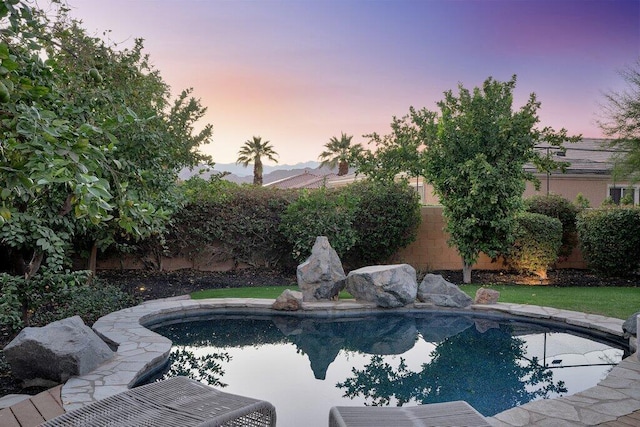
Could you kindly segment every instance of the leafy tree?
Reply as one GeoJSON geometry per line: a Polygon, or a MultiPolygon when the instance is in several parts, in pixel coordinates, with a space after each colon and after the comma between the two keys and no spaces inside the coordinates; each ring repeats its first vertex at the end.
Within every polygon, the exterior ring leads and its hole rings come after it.
{"type": "Polygon", "coordinates": [[[66,49],[48,46],[49,56],[55,59],[68,78],[67,103],[75,106],[86,122],[103,131],[114,148],[112,155],[106,157],[115,164],[106,176],[115,194],[114,221],[106,227],[84,233],[82,238],[94,242],[94,257],[97,244],[104,248],[115,242],[120,243],[162,233],[171,213],[179,207],[179,197],[175,185],[179,170],[187,166],[191,167],[211,159],[197,152],[198,147],[210,139],[212,131],[211,125],[207,125],[199,132],[194,131],[195,124],[206,112],[197,99],[190,97],[191,89],[182,91],[175,100],[171,100],[169,88],[156,70],[150,66],[148,56],[144,54],[142,40],[135,40],[134,48],[118,51],[96,38],[89,37],[76,21],[69,20],[64,14],[53,28],[50,36],[66,49]],[[86,69],[97,72],[100,78],[86,78],[86,69]],[[127,239],[115,239],[124,231],[127,239]]]}
{"type": "MultiPolygon", "coordinates": [[[[137,238],[161,232],[171,212],[179,203],[174,188],[179,169],[207,159],[195,150],[210,138],[211,126],[205,126],[201,132],[195,133],[192,125],[205,113],[198,101],[189,97],[190,91],[184,91],[173,103],[167,86],[142,53],[142,42],[138,40],[133,48],[119,51],[97,38],[89,37],[77,22],[68,17],[66,8],[58,4],[57,15],[14,1],[0,1],[0,168],[0,257],[12,261],[3,268],[23,277],[28,283],[43,265],[50,272],[61,272],[69,259],[72,245],[79,240],[89,241],[94,253],[99,245],[104,247],[121,239],[137,238]]],[[[22,301],[25,311],[29,301],[22,301]]]]}
{"type": "Polygon", "coordinates": [[[422,172],[422,164],[421,153],[424,148],[424,141],[419,128],[410,115],[406,115],[401,118],[393,117],[391,125],[392,133],[382,136],[376,133],[365,135],[376,148],[376,151],[366,150],[359,150],[351,154],[353,161],[358,171],[375,181],[384,182],[393,182],[398,176],[407,178],[420,176],[422,172]]]}
{"type": "Polygon", "coordinates": [[[527,179],[536,181],[532,174],[524,171],[524,165],[530,161],[540,168],[551,168],[557,166],[552,160],[534,149],[541,140],[560,149],[564,141],[577,141],[580,137],[568,137],[565,128],[557,132],[547,127],[539,131],[535,126],[539,120],[537,114],[540,104],[532,92],[526,104],[518,111],[512,111],[513,93],[516,83],[516,76],[507,82],[501,82],[488,78],[481,88],[476,87],[472,92],[460,85],[458,97],[451,91],[445,92],[445,98],[438,103],[440,114],[436,115],[424,109],[417,111],[411,108],[411,120],[418,127],[427,147],[423,154],[424,175],[432,185],[442,204],[451,244],[456,246],[463,260],[464,283],[469,283],[471,279],[471,268],[482,251],[492,258],[507,250],[514,241],[515,214],[523,210],[522,196],[527,179]]]}
{"type": "Polygon", "coordinates": [[[250,162],[254,163],[253,175],[254,173],[253,184],[256,185],[263,185],[263,169],[262,158],[265,157],[277,163],[277,154],[274,150],[269,141],[262,141],[261,137],[255,136],[250,140],[246,140],[238,154],[238,159],[236,163],[241,164],[246,168],[250,162]]]}
{"type": "Polygon", "coordinates": [[[332,137],[329,142],[325,145],[326,150],[321,153],[319,157],[321,161],[321,166],[327,166],[331,168],[338,167],[338,176],[346,175],[349,170],[349,162],[354,153],[357,153],[361,148],[360,143],[353,146],[351,144],[352,136],[348,136],[342,132],[340,140],[336,137],[332,137]]]}
{"type": "Polygon", "coordinates": [[[633,64],[620,71],[621,76],[627,84],[626,90],[618,92],[612,91],[605,94],[604,117],[599,124],[605,135],[615,138],[609,145],[617,150],[614,174],[621,177],[625,177],[635,182],[640,181],[640,56],[633,64]]]}
{"type": "Polygon", "coordinates": [[[0,210],[0,243],[4,257],[11,260],[9,269],[29,280],[35,275],[43,261],[55,270],[60,270],[73,235],[78,229],[91,227],[112,218],[113,194],[108,181],[102,173],[112,167],[107,160],[107,153],[113,148],[89,142],[100,130],[76,117],[72,105],[68,105],[60,85],[66,77],[52,57],[44,62],[38,54],[47,39],[47,21],[43,13],[26,5],[3,1],[0,5],[0,21],[3,31],[0,37],[0,79],[3,101],[0,105],[1,136],[0,141],[0,183],[2,203],[0,210]]]}

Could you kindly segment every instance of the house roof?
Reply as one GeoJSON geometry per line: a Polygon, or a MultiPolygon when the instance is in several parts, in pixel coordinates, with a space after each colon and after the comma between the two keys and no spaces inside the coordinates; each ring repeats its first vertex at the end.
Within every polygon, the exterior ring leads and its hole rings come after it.
{"type": "MultiPolygon", "coordinates": [[[[560,155],[555,156],[556,160],[570,163],[566,172],[570,174],[610,174],[614,164],[613,159],[614,154],[620,151],[607,147],[610,140],[602,139],[585,139],[578,142],[565,144],[566,152],[564,156],[560,155]]],[[[555,150],[550,145],[543,143],[536,146],[540,151],[555,150]]],[[[524,169],[535,172],[535,168],[529,164],[524,169]]]]}
{"type": "Polygon", "coordinates": [[[323,175],[319,174],[318,175],[305,171],[304,173],[281,179],[264,185],[265,187],[267,186],[284,189],[305,188],[320,188],[324,186],[328,180],[337,175],[333,173],[323,175]]]}

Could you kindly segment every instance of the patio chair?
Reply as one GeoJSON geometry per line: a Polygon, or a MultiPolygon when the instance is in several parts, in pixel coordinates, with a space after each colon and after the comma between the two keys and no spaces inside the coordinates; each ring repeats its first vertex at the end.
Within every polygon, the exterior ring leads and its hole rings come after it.
{"type": "Polygon", "coordinates": [[[410,407],[378,407],[374,406],[354,407],[331,407],[329,418],[329,427],[412,427],[451,426],[482,427],[490,427],[488,421],[477,411],[467,403],[462,401],[428,404],[410,407]]]}
{"type": "Polygon", "coordinates": [[[268,402],[246,397],[222,392],[185,377],[176,377],[153,383],[126,391],[95,402],[52,419],[42,425],[47,427],[62,426],[93,426],[97,427],[136,426],[208,426],[233,427],[237,426],[258,427],[274,427],[276,423],[275,408],[268,402]]]}

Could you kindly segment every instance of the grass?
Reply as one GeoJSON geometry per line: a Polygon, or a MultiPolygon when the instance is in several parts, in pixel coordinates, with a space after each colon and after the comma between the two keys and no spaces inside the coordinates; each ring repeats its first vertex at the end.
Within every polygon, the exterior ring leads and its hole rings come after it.
{"type": "MultiPolygon", "coordinates": [[[[500,302],[537,305],[602,315],[622,319],[626,319],[634,313],[640,310],[640,289],[632,287],[562,287],[514,285],[491,285],[486,287],[500,291],[500,302]]],[[[216,298],[265,298],[274,299],[286,289],[299,290],[295,287],[289,286],[275,286],[273,287],[255,287],[215,289],[195,292],[191,295],[193,299],[216,298]]],[[[459,287],[472,297],[481,285],[463,285],[459,287]]],[[[352,298],[347,292],[341,292],[340,299],[352,298]]]]}

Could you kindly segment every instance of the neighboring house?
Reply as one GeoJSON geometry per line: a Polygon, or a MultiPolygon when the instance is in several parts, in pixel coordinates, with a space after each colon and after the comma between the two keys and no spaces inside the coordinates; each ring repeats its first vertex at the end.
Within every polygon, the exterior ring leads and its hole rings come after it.
{"type": "Polygon", "coordinates": [[[328,180],[338,175],[333,173],[325,174],[315,174],[305,171],[304,173],[281,179],[264,185],[264,187],[271,187],[283,189],[288,189],[305,188],[312,189],[325,187],[328,180]]]}
{"type": "MultiPolygon", "coordinates": [[[[564,174],[558,171],[548,174],[534,173],[540,181],[540,188],[536,191],[532,183],[527,183],[527,189],[524,193],[525,197],[537,194],[545,194],[552,193],[560,195],[571,201],[575,200],[576,196],[580,193],[589,200],[592,207],[599,207],[607,197],[611,197],[618,204],[620,199],[630,191],[635,203],[639,203],[640,186],[631,186],[627,181],[617,182],[612,177],[615,150],[607,147],[607,139],[585,139],[579,142],[566,144],[567,149],[565,155],[557,155],[557,160],[570,163],[564,174]]],[[[541,144],[540,150],[551,150],[553,149],[541,144]]],[[[530,165],[527,169],[534,171],[530,165]]]]}
{"type": "MultiPolygon", "coordinates": [[[[524,194],[525,198],[537,194],[545,194],[552,193],[560,195],[571,201],[575,200],[579,193],[589,200],[592,207],[600,206],[607,197],[611,197],[617,204],[626,194],[631,194],[636,204],[640,204],[640,185],[631,185],[627,182],[615,182],[612,176],[613,164],[612,158],[615,151],[606,147],[607,140],[601,139],[585,139],[579,142],[566,144],[567,149],[564,156],[556,154],[557,160],[569,163],[565,173],[558,171],[548,174],[535,172],[531,165],[524,166],[526,170],[534,171],[534,175],[540,180],[539,190],[535,190],[533,183],[528,183],[524,194]]],[[[433,187],[423,181],[422,177],[414,177],[409,179],[409,184],[419,195],[423,205],[439,205],[439,198],[433,194],[433,187]]],[[[366,179],[363,175],[350,174],[343,176],[336,176],[328,181],[327,187],[339,187],[361,179],[366,179]]],[[[538,149],[544,152],[553,149],[541,143],[538,149]]]]}

